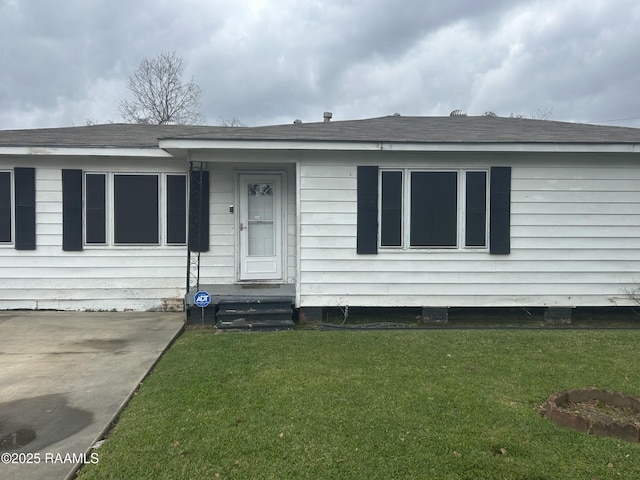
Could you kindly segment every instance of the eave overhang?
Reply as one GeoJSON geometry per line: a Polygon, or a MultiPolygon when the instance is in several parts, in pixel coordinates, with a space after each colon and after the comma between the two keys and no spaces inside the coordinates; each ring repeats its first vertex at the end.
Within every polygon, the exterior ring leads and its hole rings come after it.
{"type": "Polygon", "coordinates": [[[111,147],[52,147],[40,146],[36,147],[30,146],[11,146],[13,147],[0,146],[0,156],[64,156],[103,157],[133,157],[156,158],[171,158],[174,156],[163,149],[159,148],[137,148],[133,147],[129,148],[111,147]]]}
{"type": "Polygon", "coordinates": [[[632,143],[493,143],[486,142],[478,143],[442,143],[382,142],[308,141],[280,140],[214,140],[192,139],[160,139],[160,148],[179,156],[181,152],[192,150],[232,150],[331,151],[386,151],[409,152],[525,152],[529,153],[546,152],[569,153],[640,153],[640,144],[632,143]]]}

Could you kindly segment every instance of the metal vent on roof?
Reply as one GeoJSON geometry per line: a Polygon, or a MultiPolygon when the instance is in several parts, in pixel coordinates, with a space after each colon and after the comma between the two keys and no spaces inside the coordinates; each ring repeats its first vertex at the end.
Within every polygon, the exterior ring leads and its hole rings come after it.
{"type": "Polygon", "coordinates": [[[461,117],[465,117],[468,115],[464,111],[460,109],[455,109],[457,110],[453,110],[450,114],[450,116],[454,117],[457,116],[461,117]]]}
{"type": "Polygon", "coordinates": [[[293,124],[302,124],[302,120],[300,119],[295,119],[293,122],[293,124]]]}

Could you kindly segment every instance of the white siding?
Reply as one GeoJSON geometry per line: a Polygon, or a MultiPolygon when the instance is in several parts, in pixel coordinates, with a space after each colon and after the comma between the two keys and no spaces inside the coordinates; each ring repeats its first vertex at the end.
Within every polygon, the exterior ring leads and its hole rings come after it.
{"type": "MultiPolygon", "coordinates": [[[[640,171],[632,155],[601,155],[449,154],[369,153],[237,153],[229,152],[208,158],[206,154],[194,155],[194,161],[210,160],[210,250],[201,255],[201,284],[233,283],[237,280],[236,217],[228,208],[237,202],[234,171],[287,171],[287,235],[286,282],[296,283],[298,306],[533,306],[630,305],[624,290],[640,285],[640,171]],[[380,249],[378,255],[356,255],[356,166],[365,164],[399,168],[456,168],[512,165],[511,255],[491,255],[486,251],[380,249]]],[[[163,309],[163,302],[183,298],[186,280],[186,246],[90,246],[79,252],[62,252],[62,211],[61,168],[79,168],[86,171],[158,173],[187,172],[187,161],[154,159],[9,157],[0,159],[0,170],[21,166],[36,168],[36,251],[18,251],[11,245],[0,245],[0,309],[15,308],[121,310],[163,309]]]]}
{"type": "MultiPolygon", "coordinates": [[[[0,170],[11,170],[14,166],[36,167],[36,251],[18,251],[11,245],[0,245],[0,309],[116,310],[145,310],[166,308],[167,304],[175,305],[184,297],[186,288],[187,255],[186,246],[85,246],[81,252],[66,252],[62,250],[62,193],[61,172],[63,168],[76,168],[92,172],[187,173],[189,164],[183,160],[92,158],[75,159],[71,158],[39,157],[28,158],[0,158],[0,170]]],[[[201,284],[232,283],[236,282],[236,217],[229,212],[229,205],[236,204],[235,170],[287,171],[287,185],[286,210],[287,216],[286,281],[294,284],[296,276],[296,185],[295,164],[291,161],[277,165],[259,163],[241,164],[233,163],[210,163],[210,249],[201,254],[201,284]]]]}
{"type": "Polygon", "coordinates": [[[0,245],[0,309],[113,310],[145,310],[166,308],[170,304],[175,306],[184,295],[186,280],[186,246],[86,246],[82,252],[66,252],[62,250],[62,198],[61,169],[70,168],[107,172],[147,172],[151,173],[186,172],[186,162],[155,159],[151,160],[106,158],[99,161],[88,158],[76,159],[68,158],[40,157],[27,159],[23,158],[0,158],[0,169],[11,169],[16,166],[35,167],[36,185],[36,251],[18,251],[11,245],[0,245]]]}
{"type": "Polygon", "coordinates": [[[300,169],[300,274],[298,292],[300,306],[360,305],[365,306],[607,306],[632,304],[624,291],[640,285],[640,170],[631,157],[618,156],[532,155],[425,154],[421,155],[357,155],[316,157],[302,163],[300,169]],[[356,166],[365,164],[399,168],[457,168],[499,165],[512,165],[511,255],[491,255],[486,251],[440,250],[397,250],[381,249],[377,255],[356,255],[356,166]]]}
{"type": "MultiPolygon", "coordinates": [[[[232,284],[237,281],[236,216],[238,211],[236,185],[237,179],[235,174],[239,172],[255,171],[264,172],[286,172],[287,183],[286,188],[286,236],[287,242],[285,283],[294,283],[296,276],[296,202],[295,165],[291,163],[285,164],[235,163],[209,163],[210,179],[210,248],[208,252],[202,252],[200,258],[200,284],[232,284]],[[236,205],[235,214],[229,212],[229,205],[236,205]]],[[[198,160],[207,161],[207,156],[198,157],[198,160]]]]}

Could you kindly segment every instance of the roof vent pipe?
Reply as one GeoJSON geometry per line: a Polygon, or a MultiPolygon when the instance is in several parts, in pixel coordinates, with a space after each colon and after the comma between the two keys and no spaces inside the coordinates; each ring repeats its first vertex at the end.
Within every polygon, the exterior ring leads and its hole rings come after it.
{"type": "Polygon", "coordinates": [[[332,113],[330,112],[324,112],[323,115],[324,122],[330,122],[332,117],[332,113]]]}

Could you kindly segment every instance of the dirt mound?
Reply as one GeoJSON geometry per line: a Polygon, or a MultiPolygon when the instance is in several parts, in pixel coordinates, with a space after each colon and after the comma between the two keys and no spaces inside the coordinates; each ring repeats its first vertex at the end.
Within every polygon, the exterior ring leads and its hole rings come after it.
{"type": "Polygon", "coordinates": [[[634,396],[591,387],[586,389],[574,390],[553,394],[541,406],[541,413],[559,426],[571,428],[584,433],[613,437],[632,442],[640,442],[640,399],[634,396]]]}

